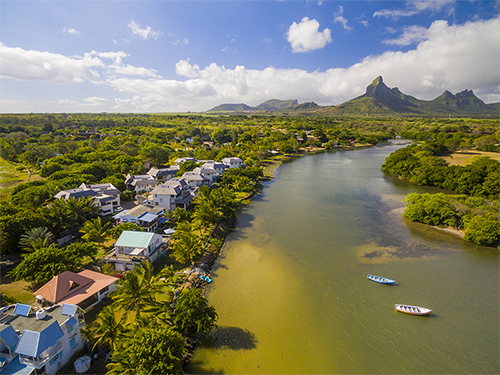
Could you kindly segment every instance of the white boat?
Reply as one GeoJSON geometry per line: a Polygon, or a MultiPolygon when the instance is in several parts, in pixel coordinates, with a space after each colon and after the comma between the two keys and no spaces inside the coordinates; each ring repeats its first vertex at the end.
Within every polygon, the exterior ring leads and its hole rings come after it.
{"type": "Polygon", "coordinates": [[[367,277],[369,279],[376,282],[384,284],[395,284],[395,280],[393,280],[386,278],[374,275],[372,275],[368,274],[367,277]]]}
{"type": "Polygon", "coordinates": [[[426,308],[416,306],[401,304],[396,304],[395,307],[396,311],[414,315],[429,315],[433,310],[426,308]]]}

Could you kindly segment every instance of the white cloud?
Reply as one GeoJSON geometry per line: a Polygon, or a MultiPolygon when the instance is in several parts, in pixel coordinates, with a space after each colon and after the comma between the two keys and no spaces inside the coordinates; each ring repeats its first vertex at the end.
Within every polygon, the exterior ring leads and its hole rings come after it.
{"type": "Polygon", "coordinates": [[[70,57],[54,53],[20,49],[22,48],[10,48],[0,42],[0,64],[2,68],[0,72],[1,77],[21,80],[48,81],[58,83],[80,82],[84,79],[92,81],[99,79],[99,75],[95,68],[104,66],[103,62],[90,54],[86,54],[82,57],[70,57]]]}
{"type": "MultiPolygon", "coordinates": [[[[118,93],[112,110],[132,112],[157,111],[203,111],[223,103],[243,102],[250,105],[256,105],[273,98],[284,99],[297,99],[301,102],[314,101],[321,105],[339,104],[364,93],[366,87],[376,77],[381,74],[389,87],[399,87],[402,92],[420,99],[433,99],[446,90],[456,93],[465,89],[474,89],[475,94],[488,102],[500,101],[499,87],[500,45],[500,18],[483,21],[470,22],[460,25],[450,25],[445,21],[435,21],[427,30],[406,28],[393,45],[402,45],[410,41],[419,44],[408,52],[392,51],[368,57],[349,67],[310,72],[299,69],[281,69],[270,67],[260,70],[247,69],[243,66],[229,68],[213,63],[202,68],[188,59],[180,60],[175,66],[179,79],[163,79],[152,69],[132,67],[123,63],[127,56],[124,52],[90,52],[81,57],[68,57],[47,52],[27,51],[17,48],[9,48],[0,43],[0,59],[3,77],[28,80],[45,80],[51,82],[66,83],[85,80],[99,85],[99,90],[112,89],[118,93]]],[[[84,101],[88,107],[91,103],[113,104],[95,99],[84,101]]],[[[70,108],[79,108],[84,111],[89,109],[82,104],[70,108]]]]}
{"type": "Polygon", "coordinates": [[[94,96],[86,98],[84,100],[88,106],[100,106],[107,103],[109,100],[105,98],[94,96]]]}
{"type": "Polygon", "coordinates": [[[364,93],[367,85],[380,74],[390,87],[399,87],[402,92],[427,100],[435,98],[445,90],[456,92],[469,88],[486,100],[498,100],[500,37],[496,31],[500,26],[499,19],[450,26],[446,21],[435,21],[425,33],[426,40],[421,41],[416,48],[407,52],[389,51],[377,56],[370,56],[346,69],[330,69],[324,72],[309,72],[298,69],[280,69],[269,67],[263,70],[253,70],[240,66],[230,69],[214,64],[201,68],[187,60],[181,60],[176,65],[177,74],[189,78],[185,81],[165,80],[118,79],[107,82],[122,93],[129,93],[135,96],[134,102],[127,100],[128,106],[137,103],[137,108],[128,110],[139,111],[147,106],[148,110],[165,111],[191,110],[195,111],[206,110],[218,104],[244,102],[250,105],[256,105],[271,98],[296,99],[300,102],[313,101],[321,105],[339,104],[364,93]]]}
{"type": "Polygon", "coordinates": [[[348,20],[347,19],[343,17],[343,7],[341,6],[339,6],[339,11],[334,13],[336,14],[335,15],[334,22],[339,23],[340,23],[345,30],[351,30],[352,28],[347,25],[348,20]]]}
{"type": "Polygon", "coordinates": [[[403,33],[399,38],[395,39],[389,39],[382,42],[390,45],[396,45],[405,46],[420,42],[426,39],[428,30],[424,27],[418,26],[409,26],[404,28],[403,33]]]}
{"type": "Polygon", "coordinates": [[[330,29],[326,28],[321,32],[318,31],[320,24],[316,19],[311,20],[307,17],[304,17],[299,24],[295,22],[291,25],[287,33],[287,40],[291,44],[293,53],[307,52],[325,47],[326,44],[332,41],[330,29]]]}
{"type": "Polygon", "coordinates": [[[77,35],[81,33],[76,30],[77,29],[72,28],[68,28],[64,27],[63,29],[63,33],[71,34],[73,35],[77,35]]]}
{"type": "Polygon", "coordinates": [[[149,26],[148,25],[145,29],[141,29],[139,24],[132,20],[127,26],[130,30],[133,35],[138,36],[143,39],[145,40],[151,38],[155,39],[155,40],[159,39],[162,35],[163,33],[160,31],[155,31],[149,26]]]}
{"type": "Polygon", "coordinates": [[[436,12],[448,8],[452,13],[454,2],[455,4],[456,0],[406,0],[406,8],[402,9],[393,10],[389,9],[385,9],[374,13],[372,17],[382,17],[391,18],[407,17],[415,15],[424,11],[436,12]]]}

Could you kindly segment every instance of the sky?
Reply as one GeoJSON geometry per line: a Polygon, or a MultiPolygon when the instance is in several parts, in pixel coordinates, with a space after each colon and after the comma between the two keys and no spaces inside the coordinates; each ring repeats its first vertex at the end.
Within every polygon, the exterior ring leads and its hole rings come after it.
{"type": "Polygon", "coordinates": [[[404,0],[382,1],[371,0],[343,1],[261,0],[105,1],[0,1],[0,113],[150,112],[202,112],[224,103],[243,103],[254,106],[271,99],[297,99],[300,103],[312,101],[323,106],[340,104],[361,95],[376,77],[382,76],[386,85],[422,100],[432,100],[448,89],[454,94],[469,88],[486,103],[500,102],[500,0],[404,0]]]}

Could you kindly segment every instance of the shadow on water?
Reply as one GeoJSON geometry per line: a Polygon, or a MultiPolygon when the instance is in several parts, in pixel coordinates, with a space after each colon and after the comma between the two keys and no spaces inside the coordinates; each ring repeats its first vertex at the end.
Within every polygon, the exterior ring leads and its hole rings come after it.
{"type": "Polygon", "coordinates": [[[219,349],[242,350],[250,350],[256,348],[258,342],[254,334],[248,330],[237,327],[228,327],[220,326],[210,333],[200,345],[201,348],[219,349]]]}

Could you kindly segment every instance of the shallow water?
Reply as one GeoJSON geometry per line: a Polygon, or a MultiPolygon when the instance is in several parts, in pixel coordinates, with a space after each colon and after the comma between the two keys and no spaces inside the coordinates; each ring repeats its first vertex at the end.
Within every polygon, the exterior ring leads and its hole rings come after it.
{"type": "Polygon", "coordinates": [[[219,327],[196,351],[190,370],[194,373],[254,374],[354,373],[359,374],[482,374],[499,372],[499,250],[468,244],[455,235],[401,219],[402,199],[410,192],[435,192],[439,190],[413,186],[383,174],[380,168],[388,154],[403,146],[397,144],[352,152],[334,152],[305,157],[279,167],[274,180],[266,184],[262,192],[239,215],[237,227],[228,237],[212,275],[213,282],[207,289],[207,297],[219,314],[219,327]],[[430,317],[412,316],[394,312],[395,303],[411,304],[434,309],[430,317]],[[395,286],[377,284],[366,279],[368,273],[396,279],[395,286]]]}

